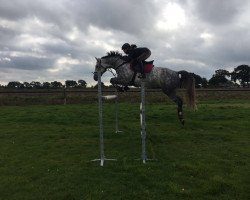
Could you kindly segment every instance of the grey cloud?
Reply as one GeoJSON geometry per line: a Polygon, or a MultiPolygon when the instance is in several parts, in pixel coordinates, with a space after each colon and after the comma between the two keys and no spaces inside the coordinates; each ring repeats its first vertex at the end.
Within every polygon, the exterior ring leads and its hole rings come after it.
{"type": "Polygon", "coordinates": [[[8,57],[8,60],[3,60],[3,58],[0,62],[0,68],[10,68],[28,70],[42,70],[50,68],[54,63],[53,59],[49,58],[44,58],[26,57],[8,57]]]}
{"type": "Polygon", "coordinates": [[[43,0],[38,0],[34,1],[28,0],[21,0],[23,1],[17,0],[7,1],[1,0],[0,3],[0,16],[7,19],[14,20],[19,20],[23,18],[31,17],[35,16],[40,17],[44,19],[48,19],[48,21],[55,21],[55,19],[59,20],[60,18],[60,14],[61,12],[61,17],[66,18],[65,16],[68,15],[67,8],[64,4],[68,1],[64,0],[57,0],[53,1],[43,0]]]}
{"type": "Polygon", "coordinates": [[[0,24],[0,69],[14,77],[26,78],[31,76],[51,79],[78,79],[82,77],[88,81],[92,80],[92,73],[94,66],[94,57],[100,57],[106,54],[107,48],[121,51],[120,47],[124,42],[135,43],[139,46],[148,46],[152,51],[151,59],[155,59],[156,64],[165,67],[169,67],[175,70],[183,69],[200,74],[209,78],[217,67],[230,66],[242,63],[249,64],[250,44],[249,23],[244,26],[238,26],[239,20],[243,13],[247,16],[248,5],[246,0],[208,0],[154,0],[137,1],[131,0],[122,1],[112,0],[101,1],[97,0],[77,0],[73,1],[63,0],[50,1],[46,0],[16,0],[8,1],[0,0],[0,20],[9,20],[12,24],[11,28],[0,24]],[[159,30],[155,29],[156,22],[162,18],[162,10],[169,2],[178,4],[185,10],[187,25],[173,31],[159,30]],[[80,64],[74,65],[66,64],[61,66],[66,69],[53,73],[48,71],[57,67],[56,62],[61,56],[79,60],[80,64]],[[213,35],[212,42],[209,46],[200,35],[207,32],[213,35]],[[76,27],[79,34],[75,40],[71,40],[68,35],[76,27]],[[24,42],[20,34],[30,35],[31,43],[20,45],[24,42]],[[47,42],[32,42],[37,38],[44,38],[47,42]],[[33,19],[38,19],[42,24],[34,25],[33,19]],[[90,32],[90,26],[97,28],[94,32],[90,32]],[[111,36],[105,36],[105,32],[112,32],[111,36]],[[104,30],[104,34],[94,35],[104,30]],[[14,74],[18,69],[18,76],[14,74]],[[99,44],[94,44],[97,39],[99,44]],[[19,54],[13,57],[13,53],[19,54]],[[29,70],[29,76],[25,75],[29,70]]]}
{"type": "Polygon", "coordinates": [[[76,23],[84,30],[86,29],[86,25],[90,24],[94,24],[104,29],[111,29],[123,31],[128,33],[133,34],[141,32],[143,28],[150,27],[154,21],[154,17],[157,12],[156,8],[152,2],[148,0],[144,1],[134,1],[132,0],[124,1],[108,0],[106,1],[93,0],[88,2],[84,1],[77,1],[71,4],[71,9],[74,8],[75,12],[79,14],[76,17],[76,23]]]}
{"type": "Polygon", "coordinates": [[[42,49],[47,53],[45,54],[52,55],[64,55],[73,54],[73,52],[77,52],[78,51],[74,49],[74,47],[66,43],[60,43],[58,44],[46,44],[42,45],[42,49]]]}
{"type": "Polygon", "coordinates": [[[235,20],[240,13],[242,8],[246,5],[247,1],[245,0],[219,0],[221,1],[215,0],[208,0],[210,1],[204,0],[195,0],[195,8],[194,12],[203,20],[208,23],[216,25],[223,25],[231,23],[235,20]]]}
{"type": "Polygon", "coordinates": [[[244,63],[242,62],[249,63],[250,61],[249,55],[250,51],[250,45],[249,47],[250,41],[250,34],[247,34],[243,32],[239,32],[237,31],[232,33],[228,33],[227,37],[221,39],[214,47],[215,52],[214,55],[216,59],[216,60],[220,60],[225,63],[231,62],[232,63],[244,63]],[[234,36],[237,35],[237,37],[234,36]]]}
{"type": "MultiPolygon", "coordinates": [[[[15,32],[11,30],[4,28],[0,26],[0,41],[4,42],[5,43],[9,42],[7,41],[13,40],[13,38],[17,36],[17,32],[15,32]]],[[[3,47],[1,44],[0,48],[4,48],[3,47]]]]}

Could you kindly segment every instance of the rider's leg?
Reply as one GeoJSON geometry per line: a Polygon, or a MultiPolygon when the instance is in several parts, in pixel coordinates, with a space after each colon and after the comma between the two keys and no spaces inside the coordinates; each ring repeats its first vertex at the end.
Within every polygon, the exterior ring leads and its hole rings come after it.
{"type": "Polygon", "coordinates": [[[141,61],[139,61],[138,64],[140,66],[140,70],[141,76],[140,78],[144,78],[142,79],[146,78],[146,76],[144,70],[143,62],[141,61]]]}
{"type": "Polygon", "coordinates": [[[151,51],[149,50],[143,53],[137,58],[138,64],[139,65],[141,74],[141,78],[146,78],[144,70],[143,61],[144,61],[151,55],[151,51]]]}

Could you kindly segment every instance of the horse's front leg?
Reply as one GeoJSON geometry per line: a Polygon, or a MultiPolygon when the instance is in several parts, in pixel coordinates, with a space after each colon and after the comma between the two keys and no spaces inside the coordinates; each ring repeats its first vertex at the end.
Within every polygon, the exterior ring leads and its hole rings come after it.
{"type": "Polygon", "coordinates": [[[117,85],[128,86],[130,81],[130,79],[126,79],[123,77],[115,77],[110,79],[110,82],[112,85],[116,84],[117,85]]]}
{"type": "Polygon", "coordinates": [[[113,85],[117,85],[120,84],[119,81],[120,80],[116,77],[110,79],[110,83],[113,85]]]}
{"type": "Polygon", "coordinates": [[[118,91],[123,92],[129,90],[128,86],[122,81],[121,80],[119,77],[114,77],[116,78],[112,78],[111,77],[110,82],[118,91]],[[121,87],[122,86],[124,87],[121,87]]]}

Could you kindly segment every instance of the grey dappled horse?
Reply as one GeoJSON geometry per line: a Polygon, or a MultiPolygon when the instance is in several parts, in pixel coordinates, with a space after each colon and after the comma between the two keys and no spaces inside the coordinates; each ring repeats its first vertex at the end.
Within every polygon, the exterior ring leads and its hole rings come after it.
{"type": "MultiPolygon", "coordinates": [[[[195,98],[195,82],[194,78],[191,73],[185,71],[181,71],[177,72],[167,68],[157,67],[153,67],[152,71],[146,74],[145,85],[146,87],[161,88],[163,92],[172,100],[177,104],[177,111],[180,122],[184,125],[184,121],[182,107],[183,103],[182,98],[176,95],[176,89],[182,87],[186,88],[186,93],[188,105],[193,109],[197,108],[196,107],[195,98]]],[[[96,58],[97,62],[96,63],[94,75],[94,80],[97,81],[98,79],[98,70],[100,70],[101,74],[105,73],[108,69],[113,69],[116,71],[117,77],[110,79],[111,84],[116,85],[129,86],[131,82],[134,72],[130,69],[130,64],[125,62],[122,58],[121,54],[116,53],[108,53],[108,55],[101,58],[96,58]]],[[[141,79],[136,76],[133,86],[140,87],[141,83],[141,79]]]]}

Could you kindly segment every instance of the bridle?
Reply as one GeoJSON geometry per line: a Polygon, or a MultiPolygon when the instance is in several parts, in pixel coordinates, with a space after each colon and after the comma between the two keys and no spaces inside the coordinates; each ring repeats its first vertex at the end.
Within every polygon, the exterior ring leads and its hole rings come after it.
{"type": "MultiPolygon", "coordinates": [[[[101,75],[107,71],[111,72],[114,77],[117,77],[117,74],[113,72],[111,68],[105,68],[101,63],[101,59],[98,60],[97,58],[98,66],[97,66],[100,70],[100,68],[104,68],[105,69],[101,74],[101,75]]],[[[129,87],[124,86],[126,87],[122,86],[122,87],[116,84],[112,84],[114,83],[111,84],[118,90],[116,91],[122,92],[127,91],[127,88],[129,87]]],[[[125,61],[123,62],[117,66],[118,67],[112,68],[116,71],[117,70],[125,64],[129,62],[125,61]]],[[[114,62],[114,64],[116,64],[118,60],[122,59],[119,56],[114,62]]],[[[93,76],[97,76],[98,71],[92,72],[95,75],[93,76]]]]}
{"type": "MultiPolygon", "coordinates": [[[[97,57],[96,59],[98,63],[98,68],[104,68],[105,69],[101,74],[101,75],[107,71],[107,69],[102,66],[101,63],[101,59],[98,60],[97,57]]],[[[95,77],[97,75],[98,71],[99,70],[92,72],[94,75],[95,77]]]]}
{"type": "MultiPolygon", "coordinates": [[[[115,68],[112,69],[117,70],[122,66],[127,63],[129,62],[125,61],[120,64],[115,68]]],[[[111,72],[116,78],[116,74],[110,69],[105,69],[102,73],[102,74],[106,72],[107,71],[111,72]]],[[[102,60],[97,61],[100,62],[99,64],[98,62],[99,67],[105,68],[101,65],[101,61],[102,60]]],[[[114,64],[119,60],[122,58],[118,57],[114,62],[114,64]]],[[[98,73],[97,72],[96,70],[95,72],[91,72],[94,74],[98,73]]]]}

